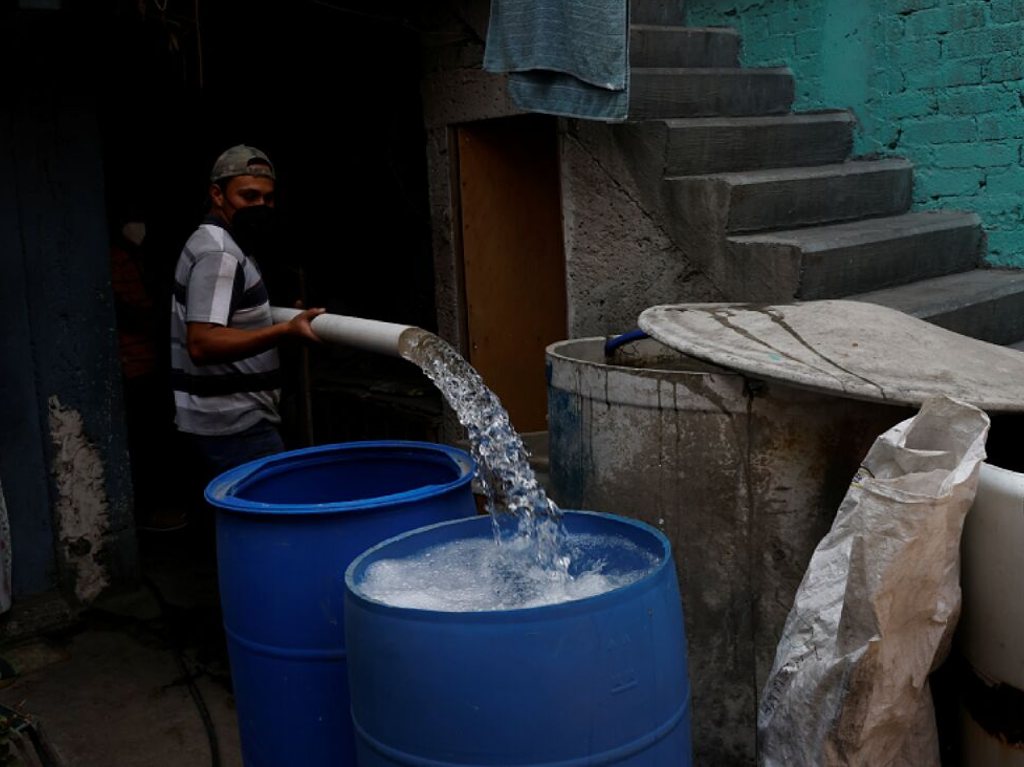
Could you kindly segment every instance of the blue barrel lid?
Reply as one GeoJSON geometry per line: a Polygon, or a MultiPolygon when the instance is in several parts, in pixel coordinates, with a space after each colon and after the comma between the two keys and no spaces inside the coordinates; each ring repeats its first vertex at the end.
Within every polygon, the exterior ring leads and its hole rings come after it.
{"type": "Polygon", "coordinates": [[[309,514],[360,511],[407,502],[413,502],[453,490],[471,482],[476,470],[476,462],[467,452],[447,445],[416,441],[388,440],[335,443],[282,452],[251,461],[229,470],[216,477],[207,485],[204,495],[209,503],[221,510],[257,514],[309,514]],[[298,467],[327,464],[338,459],[340,453],[347,459],[389,454],[406,457],[417,456],[426,461],[450,461],[457,471],[455,479],[444,483],[424,485],[400,492],[352,500],[315,503],[274,503],[239,497],[247,488],[276,474],[293,471],[298,467]]]}

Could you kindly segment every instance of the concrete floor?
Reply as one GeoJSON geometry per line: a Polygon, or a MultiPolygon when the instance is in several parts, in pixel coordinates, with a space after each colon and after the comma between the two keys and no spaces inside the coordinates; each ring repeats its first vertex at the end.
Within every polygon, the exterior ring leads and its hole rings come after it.
{"type": "Polygon", "coordinates": [[[0,690],[0,704],[29,717],[36,725],[63,764],[79,767],[189,767],[213,764],[210,740],[180,663],[190,671],[213,724],[221,766],[239,767],[242,763],[219,609],[211,531],[192,528],[172,533],[142,534],[140,550],[146,585],[132,591],[103,598],[71,628],[0,649],[0,655],[19,672],[12,683],[0,690]]]}

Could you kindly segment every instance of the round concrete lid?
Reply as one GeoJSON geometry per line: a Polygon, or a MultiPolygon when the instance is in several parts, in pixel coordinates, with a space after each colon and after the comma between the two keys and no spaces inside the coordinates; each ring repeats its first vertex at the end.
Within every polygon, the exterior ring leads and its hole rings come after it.
{"type": "Polygon", "coordinates": [[[690,304],[655,306],[642,312],[639,327],[657,340],[685,354],[756,377],[846,397],[904,405],[919,405],[930,396],[945,395],[990,411],[1024,411],[1024,353],[966,337],[889,308],[856,301],[828,300],[772,306],[745,304],[690,304]]]}

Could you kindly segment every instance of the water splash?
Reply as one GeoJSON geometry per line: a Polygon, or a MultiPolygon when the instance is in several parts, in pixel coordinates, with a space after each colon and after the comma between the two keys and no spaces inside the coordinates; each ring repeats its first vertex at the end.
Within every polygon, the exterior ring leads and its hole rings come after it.
{"type": "Polygon", "coordinates": [[[400,343],[401,355],[421,368],[442,394],[467,430],[472,453],[478,464],[478,479],[484,491],[496,538],[507,554],[528,558],[554,578],[568,578],[570,560],[565,543],[566,535],[559,508],[544,494],[528,461],[529,455],[499,399],[485,384],[475,369],[449,344],[435,335],[419,329],[412,329],[403,333],[400,343]]]}

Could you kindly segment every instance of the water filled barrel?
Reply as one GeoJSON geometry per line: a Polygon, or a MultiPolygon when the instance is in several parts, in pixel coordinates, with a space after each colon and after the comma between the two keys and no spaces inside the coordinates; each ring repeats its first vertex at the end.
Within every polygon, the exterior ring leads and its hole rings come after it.
{"type": "Polygon", "coordinates": [[[206,498],[216,508],[217,552],[220,592],[244,761],[250,767],[261,765],[352,765],[354,761],[343,628],[343,573],[352,560],[369,547],[400,532],[476,514],[470,485],[476,464],[464,451],[428,443],[387,441],[328,445],[282,453],[237,467],[219,476],[207,487],[206,498]]]}
{"type": "Polygon", "coordinates": [[[579,600],[522,609],[451,612],[388,605],[367,597],[361,589],[368,567],[383,560],[413,556],[440,544],[493,536],[490,520],[484,517],[436,525],[392,538],[359,556],[346,571],[346,640],[350,655],[349,673],[359,766],[408,765],[606,765],[686,767],[691,764],[689,685],[682,609],[668,539],[651,526],[621,517],[587,512],[565,512],[569,535],[614,536],[632,543],[634,547],[606,545],[590,553],[613,572],[637,567],[637,550],[655,557],[654,569],[628,585],[579,600]]]}

